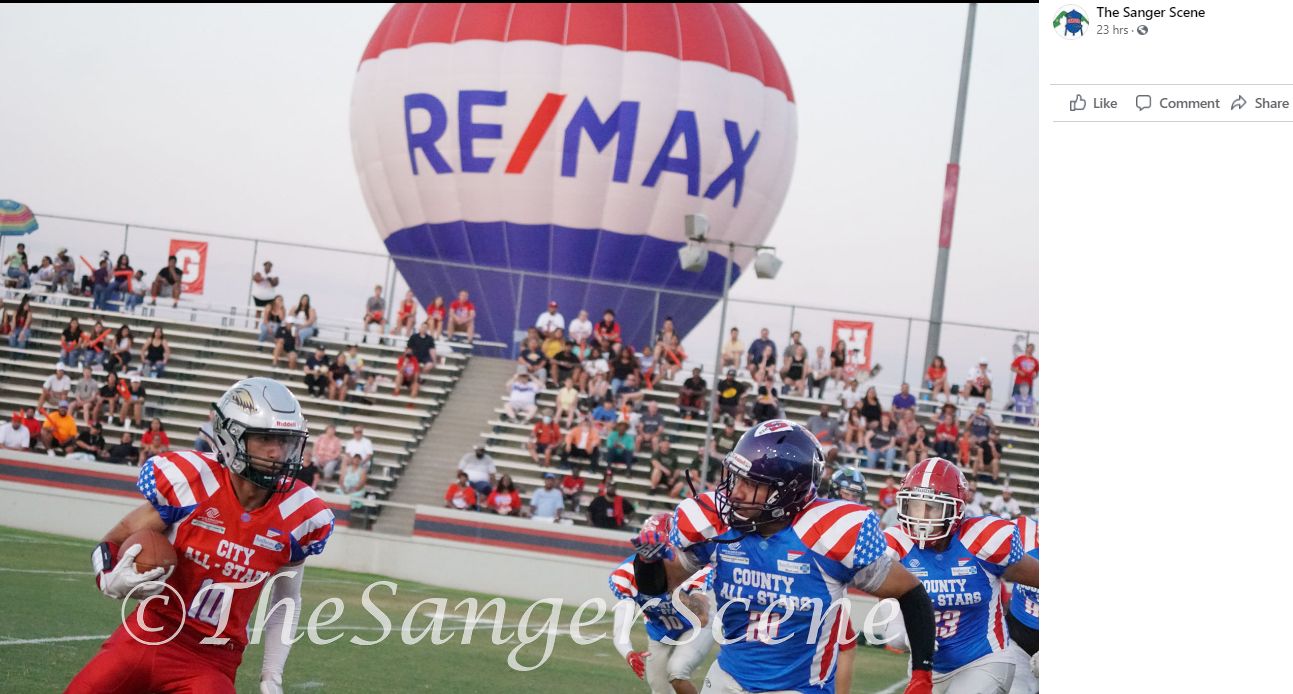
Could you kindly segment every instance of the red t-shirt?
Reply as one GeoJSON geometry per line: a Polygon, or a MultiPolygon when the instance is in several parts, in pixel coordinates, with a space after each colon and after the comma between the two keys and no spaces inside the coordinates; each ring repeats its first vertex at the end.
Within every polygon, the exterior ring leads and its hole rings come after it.
{"type": "Polygon", "coordinates": [[[556,423],[545,424],[540,422],[533,428],[533,434],[537,443],[545,445],[551,445],[556,443],[560,440],[562,435],[560,429],[556,423]]]}
{"type": "Polygon", "coordinates": [[[450,304],[450,311],[455,314],[465,318],[469,312],[474,312],[475,310],[474,304],[469,300],[464,302],[462,301],[456,300],[450,304]]]}
{"type": "Polygon", "coordinates": [[[445,314],[445,310],[444,306],[427,305],[426,311],[428,318],[435,316],[439,316],[443,320],[445,314]]]}
{"type": "Polygon", "coordinates": [[[402,355],[397,362],[397,371],[404,374],[407,378],[417,374],[419,367],[419,361],[414,357],[402,355]]]}
{"type": "Polygon", "coordinates": [[[164,431],[155,433],[150,430],[144,433],[141,438],[141,443],[146,446],[154,444],[155,441],[160,441],[160,445],[163,447],[169,448],[169,439],[167,435],[164,431]]]}
{"type": "Polygon", "coordinates": [[[456,482],[449,486],[444,496],[446,502],[457,508],[467,508],[475,506],[477,497],[474,489],[470,486],[464,487],[460,487],[456,482]]]}
{"type": "Polygon", "coordinates": [[[896,495],[899,489],[892,487],[886,487],[881,489],[878,495],[878,501],[880,506],[886,509],[890,508],[896,504],[896,495]]]}
{"type": "Polygon", "coordinates": [[[936,438],[940,440],[955,440],[959,433],[958,428],[955,423],[944,422],[937,425],[935,432],[936,438]]]}
{"type": "Polygon", "coordinates": [[[584,487],[584,478],[577,478],[572,475],[567,475],[562,479],[561,486],[565,493],[578,493],[583,491],[584,487]]]}
{"type": "Polygon", "coordinates": [[[1026,384],[1031,387],[1039,371],[1039,363],[1036,357],[1025,355],[1021,355],[1012,362],[1012,369],[1019,369],[1023,373],[1016,373],[1015,380],[1015,384],[1026,384]]]}
{"type": "Polygon", "coordinates": [[[618,322],[613,322],[608,328],[604,323],[599,321],[595,326],[594,330],[599,339],[605,339],[611,342],[616,342],[620,341],[621,330],[618,322]]]}
{"type": "Polygon", "coordinates": [[[516,491],[500,493],[494,490],[487,498],[487,505],[496,512],[501,515],[507,515],[521,507],[521,497],[516,491]]]}
{"type": "Polygon", "coordinates": [[[943,378],[946,374],[946,368],[938,368],[930,366],[927,372],[927,381],[935,382],[943,378]]]}
{"type": "Polygon", "coordinates": [[[415,313],[416,309],[416,303],[410,299],[403,301],[399,310],[398,317],[402,319],[407,316],[415,313]]]}

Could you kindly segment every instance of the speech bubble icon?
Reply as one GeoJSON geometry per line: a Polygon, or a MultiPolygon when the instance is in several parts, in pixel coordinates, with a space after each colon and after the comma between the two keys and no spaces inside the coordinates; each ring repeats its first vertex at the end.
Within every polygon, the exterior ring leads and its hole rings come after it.
{"type": "Polygon", "coordinates": [[[1152,100],[1150,95],[1138,95],[1136,98],[1136,105],[1138,109],[1142,111],[1152,106],[1152,100]]]}

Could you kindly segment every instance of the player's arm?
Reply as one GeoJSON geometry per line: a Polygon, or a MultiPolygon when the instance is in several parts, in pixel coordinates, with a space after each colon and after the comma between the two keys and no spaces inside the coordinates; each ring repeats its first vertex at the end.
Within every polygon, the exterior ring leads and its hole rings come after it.
{"type": "Polygon", "coordinates": [[[878,518],[874,513],[869,513],[859,529],[858,539],[851,558],[853,566],[860,567],[851,581],[852,585],[879,598],[895,598],[898,602],[910,645],[912,676],[906,692],[926,694],[932,691],[932,661],[935,645],[934,613],[930,599],[921,582],[894,559],[898,556],[886,550],[888,543],[879,529],[878,518]]]}
{"type": "Polygon", "coordinates": [[[1011,564],[1002,574],[1002,578],[1007,581],[1021,584],[1035,588],[1039,588],[1039,561],[1032,556],[1024,555],[1022,559],[1011,564]]]}
{"type": "Polygon", "coordinates": [[[168,528],[155,507],[150,503],[146,502],[126,514],[103,538],[103,542],[115,545],[119,545],[136,532],[143,530],[153,530],[164,534],[168,528]]]}
{"type": "Polygon", "coordinates": [[[302,606],[300,592],[303,579],[304,560],[283,566],[272,580],[269,602],[270,608],[264,627],[264,651],[260,681],[261,694],[282,694],[282,676],[295,634],[302,606]],[[290,608],[285,610],[275,608],[280,601],[286,601],[290,608]]]}
{"type": "Polygon", "coordinates": [[[162,589],[162,583],[157,583],[151,587],[140,587],[145,583],[161,579],[166,572],[160,567],[141,573],[136,570],[134,559],[143,547],[138,544],[126,549],[118,558],[119,546],[138,530],[152,530],[164,533],[168,527],[151,503],[146,503],[128,513],[104,537],[103,541],[92,551],[92,563],[96,582],[101,592],[114,599],[122,599],[128,596],[143,597],[155,594],[162,589]]]}

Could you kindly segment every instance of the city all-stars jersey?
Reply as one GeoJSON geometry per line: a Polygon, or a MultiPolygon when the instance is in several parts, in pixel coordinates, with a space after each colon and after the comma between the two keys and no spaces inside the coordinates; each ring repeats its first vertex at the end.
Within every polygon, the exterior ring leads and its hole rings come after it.
{"type": "MultiPolygon", "coordinates": [[[[634,567],[634,555],[631,555],[611,572],[609,582],[612,593],[620,600],[631,600],[641,607],[649,638],[657,642],[667,638],[677,640],[696,625],[674,607],[671,594],[654,595],[643,593],[638,590],[634,567]]],[[[712,585],[712,571],[709,566],[688,578],[683,585],[683,593],[689,593],[696,590],[708,591],[712,585]]]]}
{"type": "Polygon", "coordinates": [[[932,602],[935,614],[936,640],[933,668],[936,673],[950,672],[991,653],[1004,650],[1010,643],[1005,620],[1001,575],[1009,566],[1022,559],[1024,554],[1015,526],[1008,521],[990,515],[963,520],[944,551],[938,552],[931,548],[921,549],[898,525],[885,529],[885,537],[893,554],[924,586],[932,602]]]}
{"type": "Polygon", "coordinates": [[[841,634],[845,633],[844,614],[835,601],[846,602],[845,589],[857,577],[872,588],[882,582],[890,563],[877,517],[868,507],[845,501],[817,499],[786,527],[767,538],[756,533],[743,535],[724,525],[715,509],[713,492],[682,502],[675,512],[671,542],[685,553],[686,563],[714,565],[714,588],[724,639],[718,658],[719,665],[744,688],[752,691],[791,690],[824,694],[832,692],[841,634]]]}
{"type": "Polygon", "coordinates": [[[178,451],[155,455],[141,467],[137,487],[169,527],[166,535],[176,550],[178,563],[166,583],[177,591],[182,601],[147,601],[144,625],[181,624],[206,636],[226,637],[241,646],[247,643],[246,625],[270,576],[284,566],[321,552],[334,527],[334,515],[311,488],[298,480],[287,494],[274,494],[266,504],[252,511],[245,511],[236,498],[228,470],[209,455],[193,451],[178,451]],[[227,613],[226,622],[220,630],[222,612],[227,613]]]}
{"type": "MultiPolygon", "coordinates": [[[[1039,589],[1014,583],[1011,590],[1010,613],[1026,626],[1034,630],[1039,630],[1039,589]]],[[[1026,554],[1040,560],[1038,523],[1027,516],[1018,516],[1013,522],[1020,536],[1023,550],[1026,554]]]]}

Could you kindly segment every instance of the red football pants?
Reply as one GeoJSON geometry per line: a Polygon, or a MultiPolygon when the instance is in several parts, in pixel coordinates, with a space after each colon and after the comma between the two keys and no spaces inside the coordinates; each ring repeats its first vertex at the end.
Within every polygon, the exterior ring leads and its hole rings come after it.
{"type": "Polygon", "coordinates": [[[170,642],[160,645],[146,645],[135,640],[123,626],[117,628],[97,653],[74,678],[65,690],[65,694],[125,694],[132,693],[235,694],[234,683],[237,669],[242,659],[242,649],[198,644],[203,635],[183,631],[170,642]]]}

